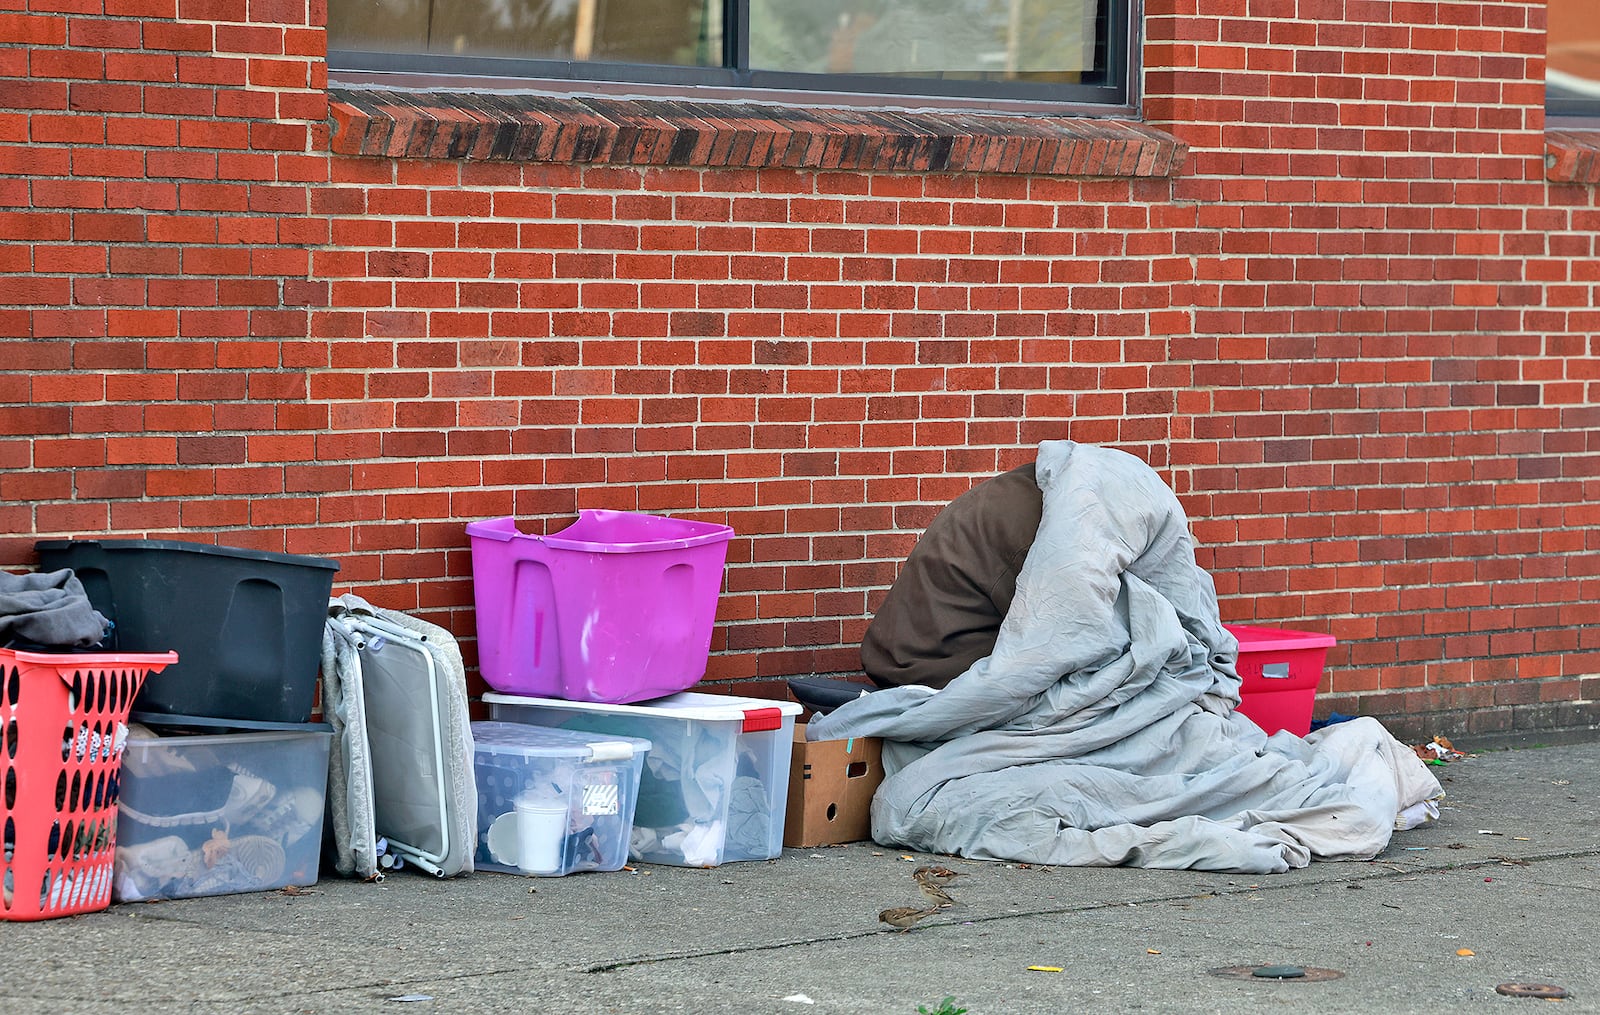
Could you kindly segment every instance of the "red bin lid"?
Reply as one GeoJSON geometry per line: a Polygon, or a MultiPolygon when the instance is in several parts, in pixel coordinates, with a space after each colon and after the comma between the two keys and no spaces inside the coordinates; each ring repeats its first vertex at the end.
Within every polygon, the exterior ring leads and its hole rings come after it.
{"type": "Polygon", "coordinates": [[[1241,652],[1285,651],[1332,647],[1337,642],[1333,636],[1320,633],[1259,626],[1226,624],[1223,626],[1239,640],[1241,652]]]}

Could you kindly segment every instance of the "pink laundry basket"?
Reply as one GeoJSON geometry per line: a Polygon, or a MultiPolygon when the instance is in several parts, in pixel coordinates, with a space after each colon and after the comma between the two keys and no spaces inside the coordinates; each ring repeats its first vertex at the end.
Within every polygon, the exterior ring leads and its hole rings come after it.
{"type": "Polygon", "coordinates": [[[0,648],[0,781],[5,787],[0,819],[5,845],[0,861],[0,921],[33,921],[100,911],[111,905],[121,765],[131,704],[146,678],[177,662],[177,653],[43,653],[0,648]]]}
{"type": "Polygon", "coordinates": [[[520,532],[510,517],[467,524],[471,547],[480,672],[488,686],[504,693],[606,703],[628,703],[670,695],[696,684],[704,674],[732,528],[725,525],[639,513],[585,509],[571,526],[545,537],[520,532]]]}

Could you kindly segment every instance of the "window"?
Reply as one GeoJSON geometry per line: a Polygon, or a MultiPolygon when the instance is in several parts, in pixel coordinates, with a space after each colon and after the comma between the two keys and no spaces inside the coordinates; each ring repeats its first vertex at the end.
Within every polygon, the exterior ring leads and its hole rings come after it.
{"type": "Polygon", "coordinates": [[[329,59],[332,69],[707,86],[1025,100],[1131,106],[1133,6],[1138,0],[329,0],[329,59]]]}
{"type": "Polygon", "coordinates": [[[1546,110],[1550,115],[1600,116],[1600,9],[1594,0],[1549,0],[1547,11],[1548,34],[1546,84],[1546,110]]]}

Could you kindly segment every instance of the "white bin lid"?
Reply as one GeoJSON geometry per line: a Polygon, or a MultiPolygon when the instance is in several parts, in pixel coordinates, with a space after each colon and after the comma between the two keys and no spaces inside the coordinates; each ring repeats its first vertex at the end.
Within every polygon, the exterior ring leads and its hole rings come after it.
{"type": "Polygon", "coordinates": [[[652,745],[648,739],[620,736],[601,736],[594,733],[499,721],[484,721],[470,723],[475,748],[483,749],[491,753],[510,754],[527,757],[552,757],[582,761],[625,761],[649,751],[652,745]]]}
{"type": "Polygon", "coordinates": [[[799,715],[803,708],[799,703],[785,700],[770,700],[686,691],[661,698],[630,704],[585,702],[487,692],[481,696],[486,703],[531,706],[580,712],[684,720],[719,721],[741,721],[743,733],[782,728],[782,718],[799,715]]]}

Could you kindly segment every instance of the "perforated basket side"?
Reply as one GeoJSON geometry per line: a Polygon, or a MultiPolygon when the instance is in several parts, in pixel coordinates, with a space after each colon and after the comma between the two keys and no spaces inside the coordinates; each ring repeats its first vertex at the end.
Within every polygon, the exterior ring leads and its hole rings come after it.
{"type": "Polygon", "coordinates": [[[3,851],[0,870],[0,920],[38,920],[101,910],[110,904],[120,762],[126,738],[126,717],[144,679],[177,659],[175,654],[60,655],[0,650],[0,776],[4,806],[0,816],[3,851]]]}

